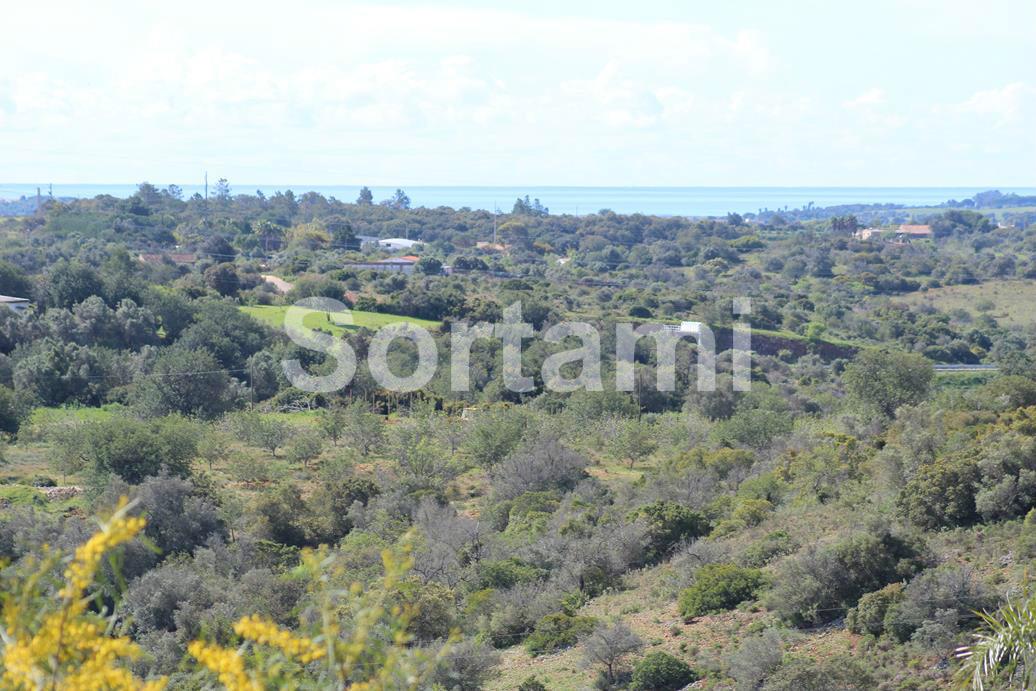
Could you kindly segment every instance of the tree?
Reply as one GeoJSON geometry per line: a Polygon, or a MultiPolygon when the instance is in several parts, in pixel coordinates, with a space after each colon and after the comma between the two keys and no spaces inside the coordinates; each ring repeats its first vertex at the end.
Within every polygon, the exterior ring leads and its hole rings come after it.
{"type": "Polygon", "coordinates": [[[100,295],[103,291],[103,285],[96,271],[91,267],[76,260],[72,261],[60,260],[48,270],[44,291],[46,305],[68,309],[92,295],[100,295]]]}
{"type": "Polygon", "coordinates": [[[380,204],[396,210],[405,210],[409,209],[411,205],[411,201],[407,194],[401,189],[397,188],[392,197],[381,202],[380,204]]]}
{"type": "Polygon", "coordinates": [[[625,656],[638,651],[643,648],[643,641],[624,623],[619,621],[611,625],[599,625],[583,642],[583,653],[585,662],[590,665],[603,665],[606,679],[610,683],[615,683],[617,679],[617,666],[625,656]]]}
{"type": "Polygon", "coordinates": [[[333,405],[332,407],[321,409],[317,412],[317,427],[321,434],[331,442],[333,446],[337,446],[339,440],[344,433],[349,413],[346,407],[339,405],[333,405]]]}
{"type": "Polygon", "coordinates": [[[231,190],[228,180],[225,178],[221,178],[216,181],[214,196],[220,202],[225,204],[230,200],[231,190]]]}
{"type": "Polygon", "coordinates": [[[860,403],[877,411],[888,418],[894,417],[897,409],[905,405],[917,405],[927,397],[934,374],[931,363],[920,355],[895,351],[883,351],[867,349],[859,353],[842,375],[847,392],[860,403]]]}
{"type": "Polygon", "coordinates": [[[232,262],[223,262],[209,267],[205,270],[204,277],[206,284],[221,295],[226,296],[232,296],[237,294],[241,287],[241,281],[235,266],[232,262]]]}
{"type": "Polygon", "coordinates": [[[612,450],[615,455],[628,461],[630,470],[634,467],[635,463],[651,455],[657,447],[655,440],[647,426],[637,419],[624,420],[619,431],[612,440],[610,444],[612,450]]]}
{"type": "Polygon", "coordinates": [[[500,462],[520,444],[530,424],[529,413],[521,408],[496,408],[480,413],[471,424],[471,430],[465,442],[465,448],[477,465],[488,468],[500,462]]]}
{"type": "Polygon", "coordinates": [[[318,432],[314,430],[299,430],[293,434],[285,449],[286,459],[293,464],[301,464],[308,469],[309,462],[318,457],[323,449],[323,444],[318,432]]]}
{"type": "Polygon", "coordinates": [[[360,205],[368,206],[373,204],[373,195],[369,187],[363,186],[360,191],[356,203],[360,205]]]}
{"type": "Polygon", "coordinates": [[[150,371],[140,376],[133,386],[130,396],[131,403],[144,417],[159,417],[173,413],[210,419],[215,418],[232,409],[237,403],[238,397],[231,379],[211,354],[204,350],[191,350],[176,345],[162,350],[150,371]]]}
{"type": "Polygon", "coordinates": [[[32,290],[32,284],[20,268],[6,261],[0,261],[0,294],[9,296],[20,297],[30,297],[32,290]]]}
{"type": "Polygon", "coordinates": [[[417,263],[416,267],[418,271],[427,275],[440,275],[443,270],[443,265],[441,261],[433,257],[422,257],[417,263]]]}
{"type": "Polygon", "coordinates": [[[239,437],[247,443],[267,450],[276,457],[276,450],[284,445],[290,437],[291,429],[289,425],[273,418],[256,412],[249,411],[234,415],[230,421],[230,426],[239,437]]]}
{"type": "Polygon", "coordinates": [[[362,401],[355,401],[345,408],[341,436],[346,446],[357,450],[365,457],[379,449],[385,441],[385,435],[384,422],[382,417],[371,412],[362,401]]]}

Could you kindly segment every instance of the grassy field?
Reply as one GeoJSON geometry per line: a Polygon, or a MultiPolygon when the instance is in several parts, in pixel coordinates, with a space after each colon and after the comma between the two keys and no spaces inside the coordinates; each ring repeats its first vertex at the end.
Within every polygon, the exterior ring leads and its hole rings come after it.
{"type": "Polygon", "coordinates": [[[928,303],[943,311],[963,309],[977,316],[985,312],[995,318],[1003,326],[1027,326],[1036,324],[1036,311],[1032,307],[1036,302],[1036,281],[1030,280],[989,281],[974,285],[957,285],[906,294],[898,299],[913,305],[928,303]]]}
{"type": "MultiPolygon", "coordinates": [[[[303,317],[303,325],[309,328],[326,332],[336,336],[362,328],[376,330],[393,323],[406,322],[429,329],[435,329],[441,326],[441,322],[384,313],[350,310],[352,325],[336,324],[329,320],[327,312],[311,311],[303,317]]],[[[253,317],[276,328],[283,328],[287,306],[245,306],[240,309],[253,317]]]]}

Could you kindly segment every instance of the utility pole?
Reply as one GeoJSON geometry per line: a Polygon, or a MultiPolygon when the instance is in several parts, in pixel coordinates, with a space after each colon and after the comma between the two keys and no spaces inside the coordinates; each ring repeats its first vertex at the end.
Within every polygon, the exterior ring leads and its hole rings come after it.
{"type": "Polygon", "coordinates": [[[207,170],[204,175],[204,195],[206,202],[208,199],[208,185],[207,170]]]}
{"type": "Polygon", "coordinates": [[[498,205],[494,201],[494,211],[493,234],[493,242],[494,246],[497,245],[498,239],[498,232],[497,234],[498,226],[498,222],[499,210],[498,205]]]}

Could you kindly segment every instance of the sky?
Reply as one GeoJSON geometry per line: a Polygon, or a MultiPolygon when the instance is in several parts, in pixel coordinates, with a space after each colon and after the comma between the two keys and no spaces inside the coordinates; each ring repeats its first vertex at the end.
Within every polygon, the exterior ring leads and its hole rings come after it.
{"type": "Polygon", "coordinates": [[[416,2],[361,4],[345,2],[99,2],[9,3],[2,11],[3,39],[0,43],[0,183],[199,183],[204,172],[238,183],[286,184],[679,186],[1036,186],[1036,4],[1030,0],[731,1],[416,2]]]}

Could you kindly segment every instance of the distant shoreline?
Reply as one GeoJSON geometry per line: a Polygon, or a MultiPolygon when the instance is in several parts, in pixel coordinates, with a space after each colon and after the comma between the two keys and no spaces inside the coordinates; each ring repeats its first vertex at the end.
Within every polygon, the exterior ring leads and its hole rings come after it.
{"type": "MultiPolygon", "coordinates": [[[[987,190],[997,189],[1005,194],[1036,195],[1036,187],[1006,187],[993,185],[977,187],[588,187],[562,186],[403,186],[415,207],[435,208],[441,206],[508,212],[518,196],[538,199],[554,214],[587,214],[606,209],[625,214],[636,213],[664,216],[725,216],[728,212],[741,214],[804,208],[810,205],[818,208],[857,205],[882,205],[905,207],[938,206],[952,199],[965,199],[987,190]]],[[[10,204],[20,202],[34,204],[38,186],[44,199],[52,192],[55,198],[90,198],[104,194],[122,198],[132,195],[138,184],[75,184],[53,185],[26,183],[0,183],[0,199],[10,204]]],[[[311,191],[347,202],[355,201],[361,185],[272,185],[230,182],[232,194],[254,194],[259,191],[268,196],[280,191],[292,190],[297,197],[311,191]]],[[[185,198],[205,192],[204,185],[180,185],[185,198]]],[[[376,201],[394,193],[395,187],[371,186],[376,201]]],[[[210,194],[215,186],[210,177],[210,194]]],[[[154,183],[163,189],[167,183],[154,183]]]]}

